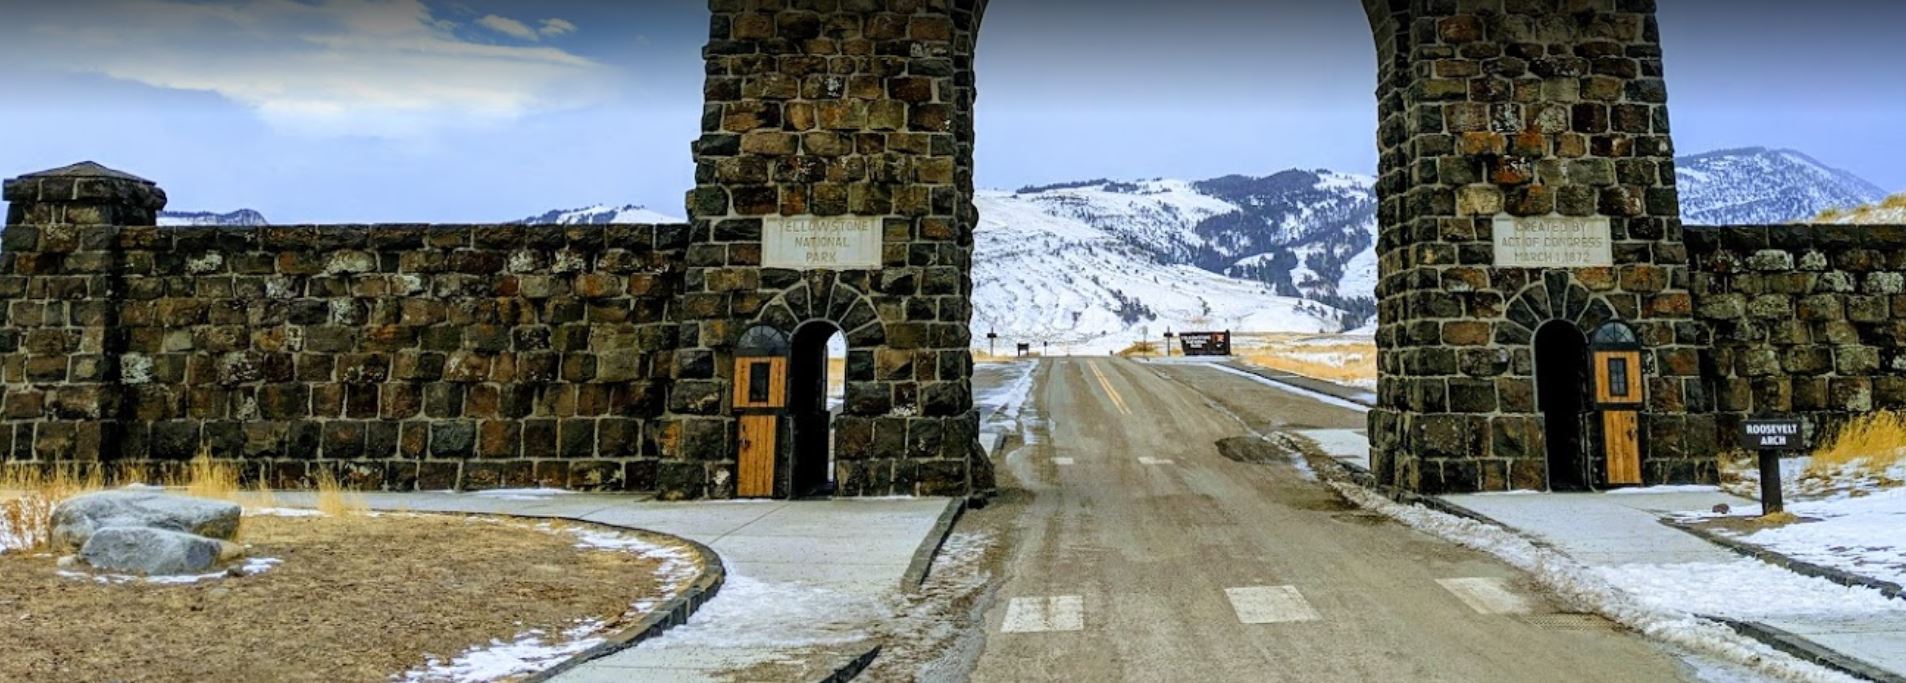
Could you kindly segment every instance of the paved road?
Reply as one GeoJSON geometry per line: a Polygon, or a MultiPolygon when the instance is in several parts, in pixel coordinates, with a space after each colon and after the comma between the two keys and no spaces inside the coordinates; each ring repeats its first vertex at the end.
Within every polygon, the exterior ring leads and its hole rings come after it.
{"type": "Polygon", "coordinates": [[[1259,447],[1228,449],[1253,463],[1229,459],[1215,443],[1223,439],[1281,428],[1361,429],[1364,417],[1201,366],[1143,364],[1110,358],[1051,360],[1036,370],[1028,444],[1010,454],[1004,467],[1019,499],[999,599],[986,615],[987,638],[973,681],[1657,681],[1690,680],[1691,668],[1655,646],[1592,617],[1558,614],[1506,565],[1352,509],[1291,463],[1259,447]]]}

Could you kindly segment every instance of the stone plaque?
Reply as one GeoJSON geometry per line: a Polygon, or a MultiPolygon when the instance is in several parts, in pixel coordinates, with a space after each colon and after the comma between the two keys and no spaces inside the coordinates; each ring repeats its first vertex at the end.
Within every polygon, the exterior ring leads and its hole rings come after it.
{"type": "Polygon", "coordinates": [[[1494,262],[1496,267],[1556,268],[1607,267],[1613,266],[1611,222],[1606,216],[1586,217],[1550,216],[1518,217],[1498,215],[1493,224],[1494,262]]]}
{"type": "Polygon", "coordinates": [[[763,267],[801,270],[836,270],[877,269],[882,266],[883,224],[885,218],[878,216],[770,216],[763,220],[763,267]]]}

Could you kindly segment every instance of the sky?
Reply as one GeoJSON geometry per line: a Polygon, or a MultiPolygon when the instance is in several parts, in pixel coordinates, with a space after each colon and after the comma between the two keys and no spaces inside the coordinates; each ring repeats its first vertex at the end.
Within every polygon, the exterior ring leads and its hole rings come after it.
{"type": "MultiPolygon", "coordinates": [[[[698,133],[707,0],[457,0],[0,0],[0,166],[3,177],[90,159],[155,180],[168,190],[174,210],[258,209],[274,222],[493,222],[600,203],[636,203],[679,216],[694,173],[688,145],[698,133]]],[[[1375,55],[1360,4],[1351,0],[1092,0],[993,0],[979,45],[978,183],[1003,188],[1080,179],[1262,175],[1293,167],[1374,172],[1375,55]]],[[[1676,144],[1684,154],[1741,146],[1792,147],[1891,189],[1906,190],[1906,85],[1898,44],[1906,3],[1870,0],[1659,0],[1676,144]]]]}

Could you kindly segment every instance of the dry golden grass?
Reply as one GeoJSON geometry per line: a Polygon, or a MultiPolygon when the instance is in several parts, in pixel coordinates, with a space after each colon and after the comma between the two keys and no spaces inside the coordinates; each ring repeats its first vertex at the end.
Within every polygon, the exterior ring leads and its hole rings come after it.
{"type": "Polygon", "coordinates": [[[1355,342],[1300,345],[1273,342],[1269,347],[1245,351],[1239,356],[1245,362],[1264,367],[1337,383],[1367,383],[1377,378],[1377,355],[1374,343],[1355,342]],[[1329,362],[1323,358],[1332,355],[1341,357],[1341,364],[1329,362]]]}
{"type": "Polygon", "coordinates": [[[367,504],[357,493],[346,488],[329,468],[319,470],[316,480],[316,507],[319,512],[332,517],[346,517],[362,515],[368,510],[367,504]]]}
{"type": "MultiPolygon", "coordinates": [[[[185,585],[133,582],[104,587],[58,575],[57,559],[25,553],[0,553],[0,644],[0,681],[269,681],[275,683],[400,680],[434,655],[445,658],[494,641],[508,642],[531,629],[557,635],[588,618],[615,631],[648,616],[630,606],[663,604],[682,593],[682,583],[657,575],[664,559],[638,553],[581,548],[572,529],[605,532],[599,527],[433,516],[391,516],[351,518],[261,516],[253,520],[252,557],[283,559],[283,563],[264,573],[185,585]]],[[[640,535],[682,557],[694,556],[671,539],[640,535]]],[[[545,642],[574,642],[551,635],[545,642]]]]}
{"type": "Polygon", "coordinates": [[[1880,474],[1892,467],[1906,462],[1906,411],[1881,411],[1859,416],[1841,425],[1814,455],[1806,474],[1814,476],[1827,476],[1853,466],[1869,474],[1880,474]]]}
{"type": "Polygon", "coordinates": [[[828,362],[826,379],[830,396],[844,396],[846,358],[829,358],[828,362]]]}
{"type": "Polygon", "coordinates": [[[0,545],[31,550],[44,549],[51,543],[52,514],[59,503],[75,495],[103,488],[105,484],[101,467],[66,466],[47,468],[32,466],[0,467],[0,526],[0,545]]]}
{"type": "Polygon", "coordinates": [[[1133,344],[1118,352],[1118,355],[1122,357],[1153,357],[1161,355],[1157,344],[1148,341],[1133,342],[1133,344]]]}
{"type": "Polygon", "coordinates": [[[1817,215],[1811,222],[1831,223],[1843,221],[1856,224],[1879,223],[1898,223],[1898,211],[1906,211],[1906,193],[1899,193],[1888,197],[1876,203],[1854,207],[1838,208],[1830,208],[1817,215]]]}
{"type": "Polygon", "coordinates": [[[1800,520],[1794,513],[1784,511],[1775,513],[1759,516],[1756,520],[1759,524],[1770,526],[1777,526],[1791,524],[1800,520]]]}
{"type": "Polygon", "coordinates": [[[240,487],[238,472],[235,466],[228,462],[212,460],[209,450],[204,450],[187,464],[184,482],[167,482],[168,485],[183,487],[188,496],[238,502],[240,487]]]}

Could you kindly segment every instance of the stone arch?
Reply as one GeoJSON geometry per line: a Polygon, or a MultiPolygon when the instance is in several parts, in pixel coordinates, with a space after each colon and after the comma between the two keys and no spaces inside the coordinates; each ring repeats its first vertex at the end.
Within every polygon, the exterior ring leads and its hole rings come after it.
{"type": "MultiPolygon", "coordinates": [[[[1491,450],[1526,412],[1502,396],[1519,392],[1511,350],[1546,314],[1567,316],[1578,325],[1619,311],[1655,342],[1654,352],[1687,354],[1698,341],[1688,303],[1687,252],[1681,241],[1659,33],[1652,2],[1532,3],[1361,0],[1377,56],[1379,392],[1370,420],[1373,470],[1384,484],[1425,493],[1510,488],[1503,451],[1491,450]],[[1556,268],[1497,267],[1493,223],[1535,217],[1605,226],[1612,244],[1556,257],[1556,268]],[[1573,287],[1598,272],[1587,298],[1573,287]],[[1472,444],[1432,435],[1474,437],[1472,444]]],[[[692,225],[678,359],[725,361],[731,326],[755,318],[790,327],[808,317],[832,317],[858,337],[870,420],[909,425],[888,435],[856,422],[851,441],[887,465],[855,490],[870,493],[982,493],[993,488],[989,462],[979,451],[971,388],[971,273],[977,210],[973,202],[977,39],[991,0],[868,0],[856,3],[740,3],[712,0],[701,138],[694,143],[697,186],[686,198],[692,225]],[[882,250],[881,267],[796,274],[763,267],[764,237],[773,216],[853,217],[878,221],[882,250]],[[828,277],[848,284],[869,303],[865,309],[828,277]]],[[[1651,408],[1642,419],[1670,434],[1674,411],[1651,408]]],[[[1687,387],[1697,378],[1648,378],[1687,387]]],[[[721,454],[697,452],[691,459],[719,462],[721,454]]]]}
{"type": "Polygon", "coordinates": [[[1571,324],[1587,338],[1605,323],[1618,318],[1614,308],[1605,297],[1592,292],[1565,271],[1549,271],[1540,281],[1524,288],[1514,296],[1504,308],[1504,318],[1497,328],[1495,339],[1499,345],[1525,345],[1531,343],[1540,327],[1552,321],[1563,321],[1571,324]]]}
{"type": "Polygon", "coordinates": [[[813,321],[827,321],[841,330],[850,348],[868,349],[884,344],[886,340],[885,326],[869,297],[854,287],[818,271],[769,301],[755,317],[752,323],[770,327],[792,336],[800,325],[813,321]]]}

